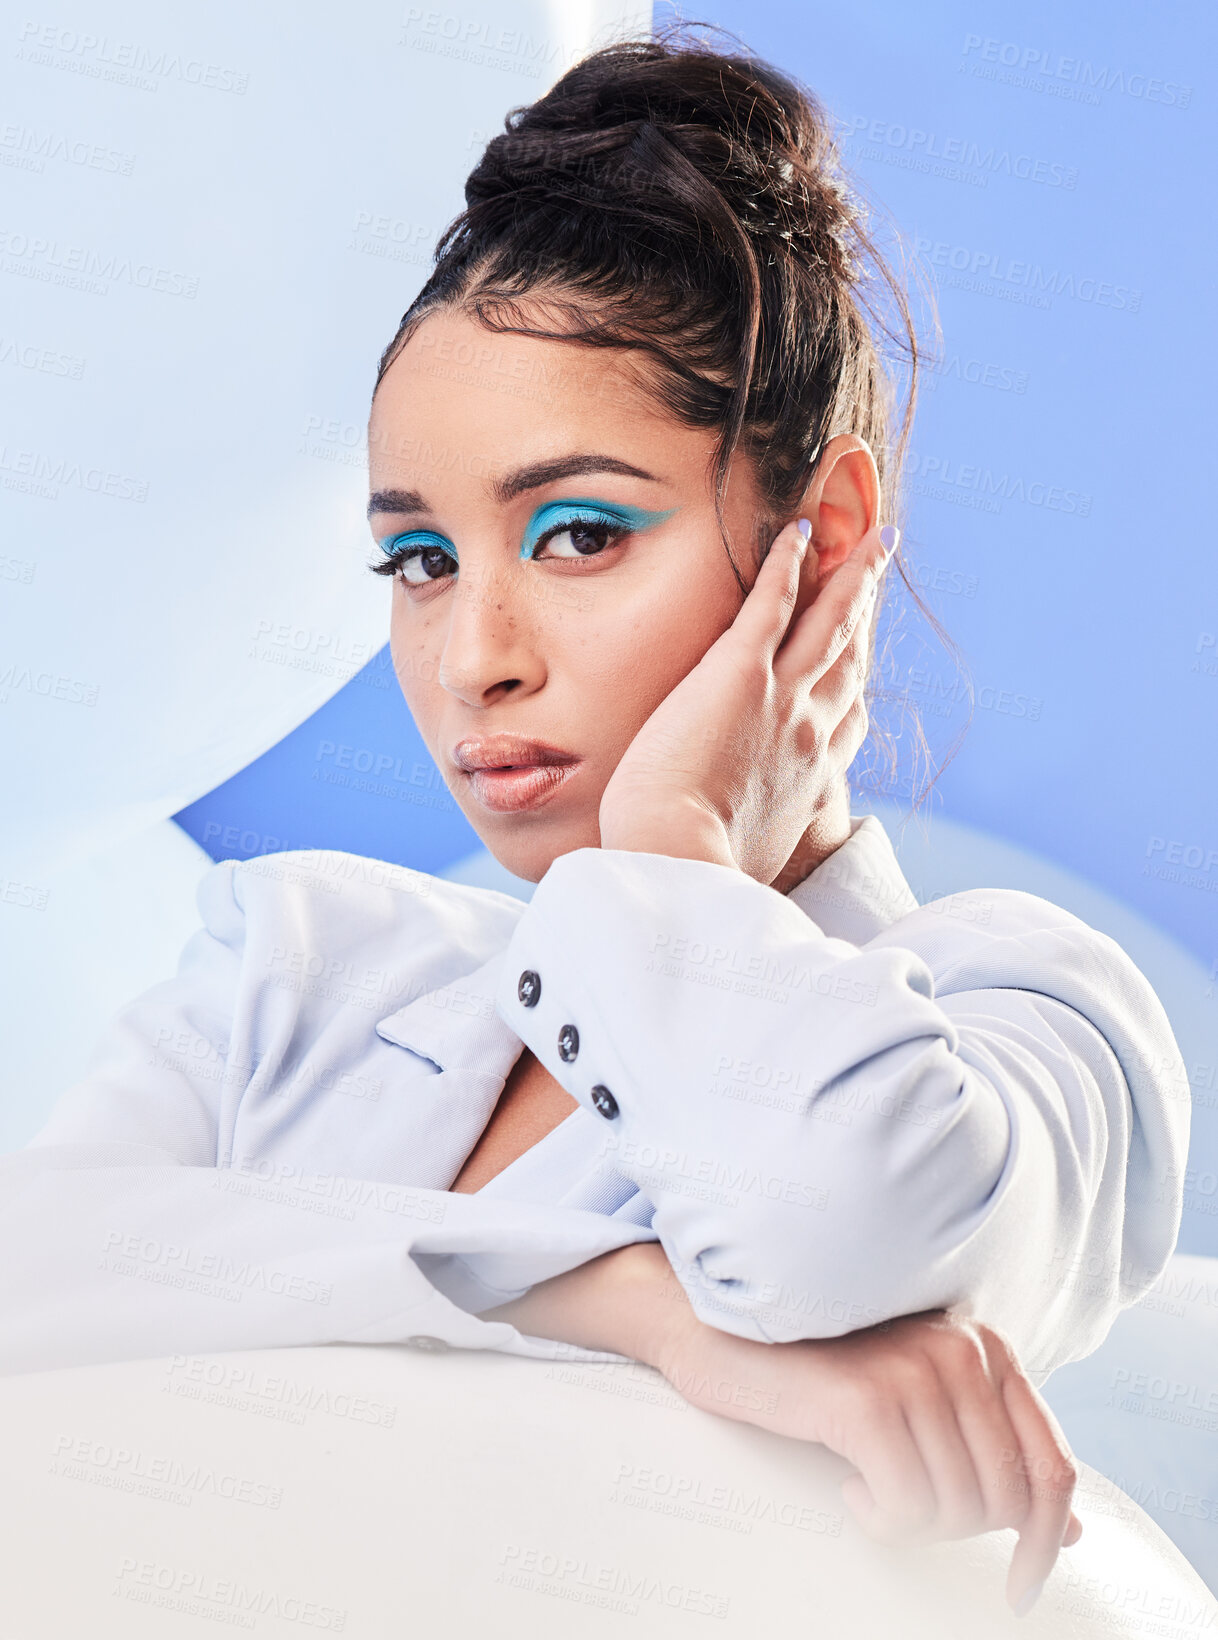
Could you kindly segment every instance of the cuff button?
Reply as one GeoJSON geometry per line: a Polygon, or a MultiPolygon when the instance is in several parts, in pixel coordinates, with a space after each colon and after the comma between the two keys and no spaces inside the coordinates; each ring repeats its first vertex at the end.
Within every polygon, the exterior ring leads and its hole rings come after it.
{"type": "Polygon", "coordinates": [[[597,1084],[591,1090],[591,1098],[595,1108],[599,1113],[608,1120],[613,1120],[619,1113],[619,1106],[614,1096],[608,1088],[601,1084],[597,1084]]]}
{"type": "Polygon", "coordinates": [[[575,1025],[569,1023],[562,1026],[558,1034],[558,1049],[560,1057],[566,1063],[573,1062],[577,1057],[579,1049],[579,1034],[575,1025]]]}
{"type": "Polygon", "coordinates": [[[539,1000],[541,992],[541,981],[540,976],[535,970],[527,969],[521,973],[518,982],[518,998],[525,1007],[534,1007],[539,1000]]]}

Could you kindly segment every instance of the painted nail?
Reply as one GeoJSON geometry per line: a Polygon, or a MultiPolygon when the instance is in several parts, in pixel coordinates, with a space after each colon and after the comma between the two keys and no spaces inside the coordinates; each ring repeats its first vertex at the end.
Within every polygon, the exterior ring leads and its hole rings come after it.
{"type": "Polygon", "coordinates": [[[879,529],[879,537],[889,558],[895,550],[900,540],[900,532],[895,525],[887,524],[879,529]]]}
{"type": "Polygon", "coordinates": [[[806,543],[809,540],[812,532],[812,525],[810,520],[806,518],[801,518],[797,520],[797,528],[806,543]]]}
{"type": "Polygon", "coordinates": [[[1028,1589],[1014,1608],[1015,1616],[1024,1617],[1029,1613],[1043,1591],[1046,1579],[1028,1589]]]}

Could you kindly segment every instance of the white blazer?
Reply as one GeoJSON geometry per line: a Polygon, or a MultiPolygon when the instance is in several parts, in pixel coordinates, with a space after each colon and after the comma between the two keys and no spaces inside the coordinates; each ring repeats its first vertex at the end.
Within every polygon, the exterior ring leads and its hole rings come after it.
{"type": "Polygon", "coordinates": [[[290,852],[213,865],[198,888],[204,926],[187,943],[176,974],[129,1005],[30,1147],[0,1160],[0,1368],[11,1372],[142,1356],[344,1341],[452,1345],[594,1361],[623,1358],[538,1339],[478,1316],[542,1280],[630,1242],[659,1239],[698,1314],[715,1327],[763,1342],[826,1337],[930,1307],[957,1305],[1007,1332],[1034,1382],[1099,1346],[1120,1308],[1138,1300],[1163,1269],[1178,1235],[1190,1111],[1186,1071],[1165,1013],[1149,983],[1114,940],[1039,897],[1014,890],[974,890],[918,907],[877,817],[855,817],[850,839],[786,897],[727,866],[644,853],[582,847],[555,860],[528,902],[343,852],[290,852]],[[480,1192],[454,1195],[448,1188],[485,1126],[524,1042],[580,1106],[480,1192]]]}

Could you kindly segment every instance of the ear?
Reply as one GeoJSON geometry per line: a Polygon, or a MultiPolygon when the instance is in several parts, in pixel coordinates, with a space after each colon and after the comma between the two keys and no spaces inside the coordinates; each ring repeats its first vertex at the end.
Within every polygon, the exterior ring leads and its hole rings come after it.
{"type": "Polygon", "coordinates": [[[869,445],[855,433],[833,436],[826,444],[813,479],[803,497],[797,516],[807,517],[813,525],[810,543],[817,553],[817,585],[821,584],[846,558],[879,517],[880,489],[877,465],[869,445]]]}

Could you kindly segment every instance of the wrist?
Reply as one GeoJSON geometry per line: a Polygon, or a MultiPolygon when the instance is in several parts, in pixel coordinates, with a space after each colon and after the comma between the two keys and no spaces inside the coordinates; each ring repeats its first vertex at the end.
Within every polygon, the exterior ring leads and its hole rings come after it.
{"type": "Polygon", "coordinates": [[[638,1360],[668,1376],[671,1365],[685,1356],[694,1338],[709,1329],[696,1315],[687,1292],[680,1282],[659,1242],[645,1242],[623,1250],[633,1256],[622,1261],[618,1272],[623,1313],[630,1316],[632,1348],[629,1352],[638,1360]]]}
{"type": "Polygon", "coordinates": [[[843,789],[821,808],[801,836],[795,848],[770,885],[784,895],[803,881],[850,839],[852,832],[849,793],[843,789]]]}
{"type": "Polygon", "coordinates": [[[601,848],[653,853],[676,858],[695,859],[739,869],[722,822],[698,803],[675,803],[660,810],[648,812],[635,805],[628,815],[600,817],[601,848]]]}

